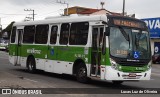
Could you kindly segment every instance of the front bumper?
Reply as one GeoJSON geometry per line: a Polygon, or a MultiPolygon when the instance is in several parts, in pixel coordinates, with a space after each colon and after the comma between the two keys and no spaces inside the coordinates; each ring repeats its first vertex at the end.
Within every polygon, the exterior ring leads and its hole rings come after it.
{"type": "Polygon", "coordinates": [[[138,73],[131,73],[123,72],[116,70],[112,68],[110,67],[112,66],[106,66],[105,80],[136,80],[134,81],[138,80],[136,81],[141,80],[150,80],[151,73],[151,69],[147,70],[149,71],[138,73]]]}

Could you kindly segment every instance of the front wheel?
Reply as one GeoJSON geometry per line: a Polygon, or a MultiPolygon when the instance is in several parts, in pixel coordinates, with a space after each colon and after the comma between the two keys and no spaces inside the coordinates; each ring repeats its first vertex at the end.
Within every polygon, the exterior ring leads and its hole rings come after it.
{"type": "Polygon", "coordinates": [[[77,69],[76,78],[77,76],[77,81],[78,81],[82,83],[87,83],[88,81],[87,75],[87,71],[86,66],[82,63],[80,63],[77,69]]]}
{"type": "Polygon", "coordinates": [[[28,59],[27,64],[27,68],[30,73],[35,73],[36,71],[36,67],[34,57],[33,59],[32,57],[28,59]]]}

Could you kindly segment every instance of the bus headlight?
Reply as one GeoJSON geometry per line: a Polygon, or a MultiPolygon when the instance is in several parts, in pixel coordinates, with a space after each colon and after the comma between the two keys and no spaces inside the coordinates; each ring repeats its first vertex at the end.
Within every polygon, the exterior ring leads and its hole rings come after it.
{"type": "Polygon", "coordinates": [[[117,64],[114,60],[110,58],[111,67],[116,70],[118,69],[118,65],[117,64]]]}
{"type": "Polygon", "coordinates": [[[152,62],[153,61],[150,61],[147,66],[148,71],[151,67],[152,63],[152,62]]]}

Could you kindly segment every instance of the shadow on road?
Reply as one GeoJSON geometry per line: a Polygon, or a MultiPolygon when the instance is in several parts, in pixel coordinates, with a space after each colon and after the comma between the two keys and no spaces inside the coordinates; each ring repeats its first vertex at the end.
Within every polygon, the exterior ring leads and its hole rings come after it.
{"type": "MultiPolygon", "coordinates": [[[[116,85],[111,82],[102,81],[96,80],[90,80],[88,84],[87,82],[87,85],[90,85],[97,88],[102,88],[106,89],[104,88],[111,89],[143,89],[140,87],[132,86],[122,85],[124,84],[118,85],[116,85]]],[[[66,80],[74,82],[76,82],[76,77],[71,75],[63,74],[58,74],[45,72],[41,70],[37,70],[35,74],[33,75],[39,75],[52,78],[53,77],[54,78],[63,79],[61,80],[66,80]]],[[[12,71],[23,72],[23,73],[32,74],[28,72],[27,69],[12,69],[12,71]]]]}

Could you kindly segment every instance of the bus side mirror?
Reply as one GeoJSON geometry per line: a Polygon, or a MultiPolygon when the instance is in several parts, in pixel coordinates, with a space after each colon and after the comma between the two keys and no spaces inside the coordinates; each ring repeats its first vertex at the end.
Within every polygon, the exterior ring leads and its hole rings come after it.
{"type": "Polygon", "coordinates": [[[106,31],[104,33],[105,36],[109,36],[110,34],[110,28],[108,27],[106,27],[106,31]]]}

